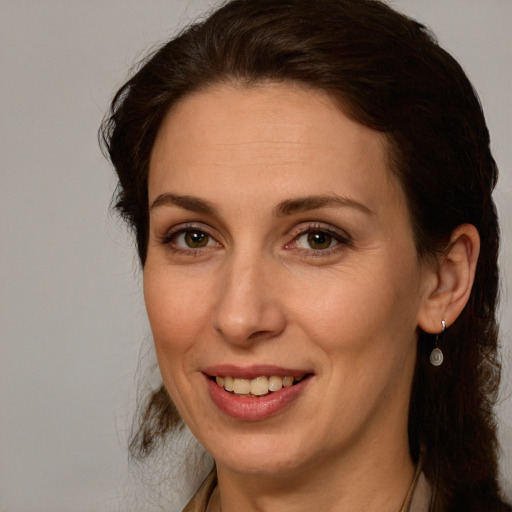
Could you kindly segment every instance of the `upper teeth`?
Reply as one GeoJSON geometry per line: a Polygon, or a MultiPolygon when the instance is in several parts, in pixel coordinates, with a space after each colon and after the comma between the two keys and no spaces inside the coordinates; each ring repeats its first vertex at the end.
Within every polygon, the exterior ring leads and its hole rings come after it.
{"type": "Polygon", "coordinates": [[[235,378],[228,376],[216,377],[217,384],[226,390],[239,395],[246,395],[251,394],[257,396],[267,395],[270,392],[278,391],[284,387],[288,387],[293,385],[294,381],[300,381],[305,376],[303,375],[295,377],[291,376],[280,377],[282,376],[262,376],[251,379],[235,378]]]}

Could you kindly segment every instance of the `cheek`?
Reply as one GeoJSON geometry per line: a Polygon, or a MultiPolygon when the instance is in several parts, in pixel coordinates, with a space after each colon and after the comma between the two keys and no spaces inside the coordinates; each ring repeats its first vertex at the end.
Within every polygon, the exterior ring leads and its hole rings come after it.
{"type": "Polygon", "coordinates": [[[158,363],[163,380],[167,389],[184,420],[190,424],[192,418],[188,412],[191,403],[190,396],[194,395],[195,389],[189,377],[196,374],[193,354],[195,349],[200,345],[205,326],[205,312],[206,304],[201,295],[196,292],[194,286],[187,286],[188,282],[184,283],[161,267],[155,269],[147,264],[144,273],[144,296],[148,317],[152,332],[158,363]]]}
{"type": "Polygon", "coordinates": [[[393,346],[400,346],[413,340],[416,328],[418,303],[413,292],[417,276],[413,269],[402,277],[400,272],[393,271],[391,266],[374,265],[368,267],[330,274],[320,279],[302,280],[289,290],[291,297],[295,297],[293,303],[294,315],[308,332],[310,337],[318,342],[326,351],[356,354],[367,356],[369,351],[375,352],[377,358],[393,346]]]}
{"type": "Polygon", "coordinates": [[[165,354],[166,360],[165,364],[173,363],[177,364],[181,360],[177,357],[187,351],[197,338],[197,334],[204,328],[204,319],[206,306],[204,290],[198,293],[195,288],[178,279],[173,279],[167,272],[154,269],[147,266],[144,272],[144,297],[147,312],[159,361],[161,363],[161,356],[165,354]],[[168,362],[166,356],[170,356],[168,362]]]}

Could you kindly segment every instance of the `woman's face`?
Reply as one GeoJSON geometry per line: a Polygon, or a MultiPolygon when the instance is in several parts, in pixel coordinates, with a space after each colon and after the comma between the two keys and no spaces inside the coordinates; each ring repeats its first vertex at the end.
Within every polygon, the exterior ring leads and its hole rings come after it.
{"type": "Polygon", "coordinates": [[[326,94],[289,85],[272,84],[250,87],[221,85],[190,95],[172,109],[161,127],[151,156],[149,182],[150,236],[144,274],[144,294],[163,380],[187,425],[215,458],[218,466],[253,474],[285,473],[360,456],[366,451],[397,450],[407,445],[407,416],[416,352],[416,330],[431,272],[418,261],[404,194],[389,168],[385,137],[349,119],[326,94]]]}

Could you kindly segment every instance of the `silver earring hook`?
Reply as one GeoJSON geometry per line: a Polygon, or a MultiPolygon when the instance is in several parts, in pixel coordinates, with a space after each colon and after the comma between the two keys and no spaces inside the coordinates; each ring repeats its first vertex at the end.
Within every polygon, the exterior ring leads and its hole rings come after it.
{"type": "Polygon", "coordinates": [[[439,336],[443,335],[446,329],[446,324],[444,320],[441,321],[442,329],[441,333],[437,334],[435,338],[435,347],[432,351],[430,355],[430,363],[434,366],[439,366],[443,363],[444,357],[442,350],[438,346],[439,336]]]}

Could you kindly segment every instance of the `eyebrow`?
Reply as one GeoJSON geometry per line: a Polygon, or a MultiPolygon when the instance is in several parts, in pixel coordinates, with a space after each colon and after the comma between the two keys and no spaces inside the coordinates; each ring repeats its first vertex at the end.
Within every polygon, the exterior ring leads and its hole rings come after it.
{"type": "Polygon", "coordinates": [[[361,211],[366,214],[372,215],[373,213],[367,206],[353,199],[334,194],[330,195],[319,195],[307,196],[283,201],[273,209],[276,216],[285,216],[297,213],[328,207],[345,207],[354,208],[361,211]]]}
{"type": "Polygon", "coordinates": [[[151,211],[158,207],[165,206],[177,206],[187,210],[210,215],[214,215],[217,211],[215,207],[205,200],[193,196],[185,195],[178,195],[170,193],[165,193],[158,196],[150,205],[150,211],[151,211]]]}
{"type": "MultiPolygon", "coordinates": [[[[347,207],[357,209],[368,215],[374,214],[367,206],[353,199],[333,194],[331,195],[314,195],[285,200],[277,205],[273,210],[273,216],[282,217],[306,211],[329,207],[347,207]]],[[[187,210],[210,215],[217,215],[217,209],[209,202],[193,196],[187,195],[180,195],[169,193],[165,193],[158,196],[150,205],[150,211],[162,206],[177,206],[187,210]]]]}

